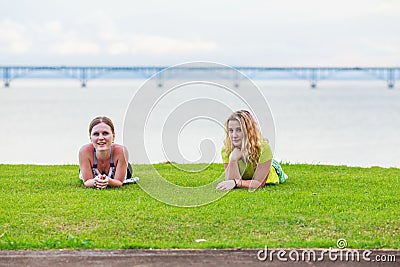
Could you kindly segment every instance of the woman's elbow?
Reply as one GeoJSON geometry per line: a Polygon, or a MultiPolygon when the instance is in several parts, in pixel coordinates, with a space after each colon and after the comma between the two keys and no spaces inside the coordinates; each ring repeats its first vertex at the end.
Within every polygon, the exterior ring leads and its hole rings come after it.
{"type": "Polygon", "coordinates": [[[88,180],[83,183],[85,187],[93,187],[93,183],[89,180],[88,180]]]}

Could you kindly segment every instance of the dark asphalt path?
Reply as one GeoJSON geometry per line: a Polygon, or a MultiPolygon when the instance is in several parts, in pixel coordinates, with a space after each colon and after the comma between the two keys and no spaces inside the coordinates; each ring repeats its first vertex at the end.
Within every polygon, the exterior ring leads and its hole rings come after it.
{"type": "Polygon", "coordinates": [[[352,250],[360,255],[360,261],[352,260],[352,256],[349,254],[349,262],[344,260],[340,261],[339,254],[337,254],[337,260],[333,261],[335,255],[323,254],[321,249],[315,249],[316,260],[313,260],[313,256],[304,250],[297,250],[294,254],[293,250],[285,250],[285,254],[280,254],[281,258],[289,260],[285,262],[279,260],[276,252],[273,253],[272,262],[270,257],[271,249],[268,249],[268,257],[265,253],[265,250],[253,249],[234,250],[230,249],[200,250],[162,250],[140,249],[131,249],[127,250],[19,250],[15,251],[11,250],[0,250],[0,266],[28,266],[32,267],[75,266],[112,266],[117,267],[140,266],[172,266],[176,267],[185,266],[244,266],[248,267],[257,266],[298,266],[302,267],[319,266],[332,266],[336,267],[349,266],[361,267],[366,266],[400,267],[400,250],[371,250],[372,254],[367,257],[370,261],[364,260],[362,254],[365,250],[352,250]],[[290,252],[292,257],[296,257],[297,252],[299,256],[299,261],[291,261],[289,257],[290,252]],[[310,256],[310,260],[300,260],[303,252],[306,259],[310,256]],[[265,259],[265,262],[258,258],[265,259]]]}

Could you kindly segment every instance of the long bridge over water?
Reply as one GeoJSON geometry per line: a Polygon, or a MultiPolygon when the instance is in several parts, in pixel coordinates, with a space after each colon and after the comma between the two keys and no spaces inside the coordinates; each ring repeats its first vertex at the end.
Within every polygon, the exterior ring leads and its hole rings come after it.
{"type": "MultiPolygon", "coordinates": [[[[353,79],[378,79],[386,81],[388,89],[394,88],[396,80],[400,80],[400,67],[254,67],[238,66],[233,68],[239,71],[251,79],[296,79],[310,81],[310,88],[316,88],[319,81],[324,80],[328,80],[353,79]]],[[[89,80],[94,79],[108,79],[116,75],[122,79],[131,78],[147,79],[168,68],[161,66],[62,66],[0,66],[0,74],[3,79],[3,83],[4,87],[9,87],[12,80],[24,78],[69,78],[79,80],[81,86],[86,87],[89,80]]],[[[223,68],[207,67],[173,67],[175,69],[189,73],[191,71],[214,72],[223,71],[223,68]]],[[[167,79],[167,77],[159,77],[159,86],[162,86],[163,79],[167,79]]],[[[230,79],[236,79],[233,77],[227,77],[230,79]]],[[[236,81],[238,86],[240,81],[236,81]]]]}

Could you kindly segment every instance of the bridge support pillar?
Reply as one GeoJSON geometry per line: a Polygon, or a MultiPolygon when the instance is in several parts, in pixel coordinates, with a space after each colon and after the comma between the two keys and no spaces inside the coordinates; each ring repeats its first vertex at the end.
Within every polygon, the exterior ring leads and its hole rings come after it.
{"type": "Polygon", "coordinates": [[[393,89],[394,88],[395,80],[395,75],[394,71],[395,71],[392,67],[391,69],[387,69],[387,86],[389,89],[393,89]]]}
{"type": "Polygon", "coordinates": [[[84,88],[86,87],[87,83],[87,69],[85,68],[81,68],[80,71],[80,75],[81,87],[84,88]]]}
{"type": "Polygon", "coordinates": [[[312,70],[311,68],[310,78],[311,82],[310,83],[311,89],[313,89],[317,88],[317,79],[318,75],[317,72],[318,70],[314,68],[312,70]]]}
{"type": "Polygon", "coordinates": [[[5,67],[4,69],[3,67],[3,81],[4,87],[8,88],[10,85],[10,69],[9,67],[5,67]]]}

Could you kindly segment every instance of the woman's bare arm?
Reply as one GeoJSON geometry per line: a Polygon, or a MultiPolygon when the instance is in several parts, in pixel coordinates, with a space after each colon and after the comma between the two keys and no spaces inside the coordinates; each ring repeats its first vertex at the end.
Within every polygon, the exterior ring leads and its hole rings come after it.
{"type": "Polygon", "coordinates": [[[265,185],[269,172],[270,172],[272,160],[269,160],[269,161],[261,163],[260,162],[257,166],[252,180],[242,180],[242,179],[237,181],[237,187],[242,188],[256,189],[261,187],[265,185]]]}

